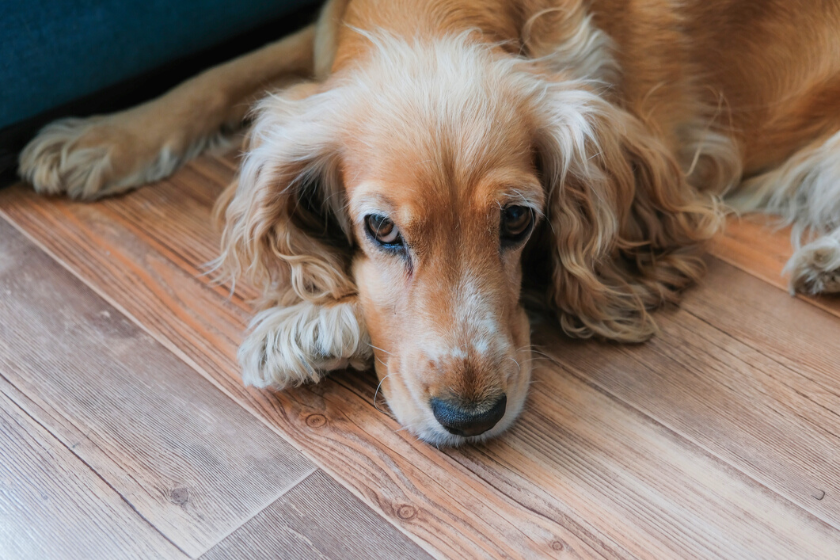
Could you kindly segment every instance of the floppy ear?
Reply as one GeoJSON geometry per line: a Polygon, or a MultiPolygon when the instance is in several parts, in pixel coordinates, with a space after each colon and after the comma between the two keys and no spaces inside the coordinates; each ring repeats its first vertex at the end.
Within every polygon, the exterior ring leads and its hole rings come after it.
{"type": "Polygon", "coordinates": [[[326,371],[352,365],[360,367],[370,358],[369,338],[358,306],[356,285],[348,272],[351,259],[352,235],[345,213],[334,106],[341,94],[334,91],[317,92],[318,84],[305,83],[268,98],[257,107],[253,128],[246,145],[247,152],[238,181],[229,187],[218,203],[217,213],[225,216],[220,264],[233,278],[241,275],[261,291],[263,311],[256,316],[239,353],[244,382],[261,387],[277,387],[319,380],[326,371]]]}
{"type": "Polygon", "coordinates": [[[549,291],[550,301],[558,312],[563,329],[570,335],[585,337],[596,335],[620,341],[643,341],[655,333],[656,325],[647,311],[678,299],[679,292],[702,275],[704,268],[700,255],[703,244],[719,229],[721,216],[712,197],[701,194],[686,183],[685,175],[662,142],[655,137],[639,119],[586,91],[554,91],[542,99],[543,112],[540,118],[539,158],[549,193],[547,215],[551,241],[552,276],[549,291]]]}

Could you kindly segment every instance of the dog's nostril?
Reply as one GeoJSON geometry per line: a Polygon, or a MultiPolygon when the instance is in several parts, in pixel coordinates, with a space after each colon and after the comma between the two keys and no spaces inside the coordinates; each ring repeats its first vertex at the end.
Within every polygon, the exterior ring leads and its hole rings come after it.
{"type": "Polygon", "coordinates": [[[430,404],[435,417],[446,430],[455,435],[464,436],[474,436],[479,435],[491,429],[504,415],[506,407],[506,394],[494,401],[479,403],[475,405],[468,405],[436,398],[430,399],[430,404]]]}

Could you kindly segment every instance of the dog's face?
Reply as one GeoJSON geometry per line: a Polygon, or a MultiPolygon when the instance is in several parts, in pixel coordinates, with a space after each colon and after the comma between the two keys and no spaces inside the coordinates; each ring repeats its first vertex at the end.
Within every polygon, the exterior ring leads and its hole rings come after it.
{"type": "Polygon", "coordinates": [[[629,254],[637,247],[681,235],[690,241],[704,213],[663,221],[662,205],[679,214],[681,174],[661,148],[641,134],[626,114],[603,101],[584,84],[545,76],[505,53],[473,43],[464,35],[423,44],[372,36],[377,47],[356,65],[324,84],[306,84],[263,102],[238,186],[228,206],[223,258],[262,286],[269,309],[258,316],[241,352],[245,380],[265,387],[318,379],[321,371],[373,358],[381,388],[398,420],[418,436],[433,443],[455,444],[496,435],[508,427],[523,407],[530,378],[529,323],[520,302],[523,249],[538,227],[548,228],[552,242],[545,257],[553,269],[547,298],[568,332],[586,336],[596,333],[623,339],[641,339],[651,329],[645,309],[691,275],[688,262],[665,259],[666,268],[629,254]],[[653,195],[638,187],[640,179],[653,184],[653,195]],[[636,261],[630,267],[619,258],[621,250],[636,261]],[[639,282],[639,272],[656,276],[639,282]],[[620,132],[604,126],[610,118],[620,132]]]}
{"type": "MultiPolygon", "coordinates": [[[[459,443],[464,438],[493,435],[505,429],[522,408],[530,376],[529,323],[519,302],[522,279],[521,254],[543,212],[544,190],[537,176],[527,126],[508,101],[500,103],[479,121],[467,113],[462,120],[440,113],[423,115],[423,104],[402,94],[402,108],[391,103],[369,109],[346,142],[342,168],[349,215],[356,247],[351,267],[375,357],[375,367],[390,406],[400,422],[427,441],[459,443]],[[415,123],[402,131],[401,122],[415,123]]],[[[452,98],[465,92],[446,91],[457,112],[473,109],[452,98]]],[[[494,99],[475,100],[492,104],[494,99]]]]}
{"type": "Polygon", "coordinates": [[[364,95],[348,97],[348,119],[344,126],[340,159],[341,183],[354,246],[351,268],[383,392],[398,420],[424,439],[440,443],[459,443],[466,438],[489,437],[506,429],[522,409],[530,377],[530,337],[528,321],[520,302],[522,252],[544,211],[545,192],[536,170],[531,125],[518,92],[483,68],[474,66],[472,79],[463,80],[463,68],[426,55],[412,61],[415,53],[406,53],[398,65],[410,71],[408,76],[393,76],[393,63],[365,69],[374,78],[364,81],[364,95]]]}

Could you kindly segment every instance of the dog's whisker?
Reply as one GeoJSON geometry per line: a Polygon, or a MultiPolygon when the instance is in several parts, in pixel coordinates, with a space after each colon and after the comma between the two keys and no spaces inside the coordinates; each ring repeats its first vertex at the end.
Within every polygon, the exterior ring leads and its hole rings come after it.
{"type": "Polygon", "coordinates": [[[517,366],[521,374],[522,368],[522,367],[518,361],[512,357],[508,356],[506,358],[514,362],[517,366]]]}
{"type": "Polygon", "coordinates": [[[370,343],[368,343],[370,347],[380,351],[386,354],[391,355],[393,354],[381,348],[370,343]]]}
{"type": "Polygon", "coordinates": [[[377,398],[380,388],[385,380],[394,375],[396,375],[396,372],[389,374],[382,378],[377,386],[373,399],[374,408],[381,413],[384,412],[378,408],[377,402],[377,398]]]}

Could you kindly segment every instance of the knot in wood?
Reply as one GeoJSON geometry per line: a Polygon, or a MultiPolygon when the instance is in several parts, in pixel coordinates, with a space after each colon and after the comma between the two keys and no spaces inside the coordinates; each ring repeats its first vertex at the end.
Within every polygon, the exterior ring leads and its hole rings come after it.
{"type": "Polygon", "coordinates": [[[309,415],[306,419],[306,424],[311,428],[319,428],[325,425],[327,421],[324,415],[318,413],[309,415]]]}
{"type": "Polygon", "coordinates": [[[397,513],[399,518],[405,520],[413,519],[416,515],[416,508],[410,505],[404,504],[399,507],[397,513]]]}
{"type": "Polygon", "coordinates": [[[560,540],[555,540],[550,543],[550,548],[554,551],[561,551],[565,550],[565,544],[560,540]]]}
{"type": "Polygon", "coordinates": [[[170,502],[176,505],[181,506],[185,505],[189,500],[189,490],[185,487],[179,487],[172,490],[171,491],[169,496],[170,502]]]}

